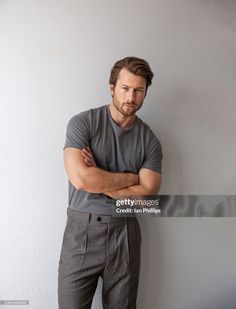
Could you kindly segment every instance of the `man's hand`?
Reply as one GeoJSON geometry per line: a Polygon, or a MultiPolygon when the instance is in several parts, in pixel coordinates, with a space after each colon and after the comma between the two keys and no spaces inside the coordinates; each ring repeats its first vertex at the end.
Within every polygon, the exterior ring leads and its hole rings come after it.
{"type": "Polygon", "coordinates": [[[93,156],[93,154],[89,146],[87,147],[82,149],[82,155],[84,159],[84,160],[88,167],[95,167],[97,166],[93,156]]]}

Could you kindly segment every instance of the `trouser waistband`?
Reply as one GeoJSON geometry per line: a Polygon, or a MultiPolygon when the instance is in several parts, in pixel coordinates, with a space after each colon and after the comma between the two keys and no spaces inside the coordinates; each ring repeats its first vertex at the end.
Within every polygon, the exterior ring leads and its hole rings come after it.
{"type": "Polygon", "coordinates": [[[79,211],[80,210],[71,209],[69,206],[67,209],[67,215],[69,216],[73,216],[73,218],[77,218],[77,219],[82,221],[85,223],[107,223],[124,222],[128,221],[137,220],[135,215],[131,216],[119,215],[121,216],[105,215],[92,213],[79,211]]]}

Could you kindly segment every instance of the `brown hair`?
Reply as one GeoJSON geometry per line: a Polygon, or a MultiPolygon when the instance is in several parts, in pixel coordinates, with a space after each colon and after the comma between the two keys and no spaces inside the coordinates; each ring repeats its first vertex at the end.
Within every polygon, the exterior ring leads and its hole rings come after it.
{"type": "Polygon", "coordinates": [[[152,79],[154,75],[147,61],[143,59],[135,57],[125,57],[114,64],[111,70],[109,81],[109,84],[113,84],[115,88],[118,78],[119,74],[122,68],[125,68],[132,73],[144,77],[146,80],[146,91],[145,95],[146,95],[148,87],[152,84],[152,79]]]}

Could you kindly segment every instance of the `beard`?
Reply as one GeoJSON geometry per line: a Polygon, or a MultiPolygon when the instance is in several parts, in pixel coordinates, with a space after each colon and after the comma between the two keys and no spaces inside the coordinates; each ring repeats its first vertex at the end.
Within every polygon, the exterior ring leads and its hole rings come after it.
{"type": "Polygon", "coordinates": [[[128,102],[120,103],[116,98],[114,94],[112,101],[114,106],[122,115],[126,117],[134,115],[138,110],[142,107],[143,101],[142,104],[138,105],[132,102],[128,102]]]}

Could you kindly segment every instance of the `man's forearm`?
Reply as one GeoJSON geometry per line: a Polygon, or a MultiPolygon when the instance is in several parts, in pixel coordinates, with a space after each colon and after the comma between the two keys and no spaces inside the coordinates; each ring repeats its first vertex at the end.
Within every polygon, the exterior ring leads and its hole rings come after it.
{"type": "Polygon", "coordinates": [[[87,169],[85,173],[80,176],[81,180],[79,187],[84,190],[88,192],[95,193],[100,193],[113,191],[125,188],[133,185],[137,185],[138,183],[138,174],[128,173],[123,173],[109,172],[96,167],[91,167],[87,169]]]}
{"type": "Polygon", "coordinates": [[[133,185],[120,189],[104,193],[107,195],[113,198],[124,198],[132,196],[132,197],[136,196],[137,197],[148,195],[153,195],[157,194],[157,192],[153,190],[149,190],[140,185],[133,185]]]}

